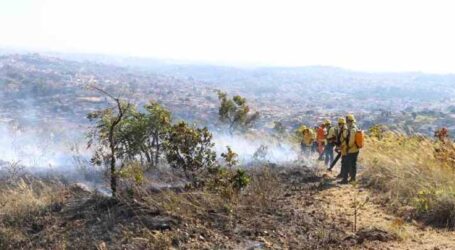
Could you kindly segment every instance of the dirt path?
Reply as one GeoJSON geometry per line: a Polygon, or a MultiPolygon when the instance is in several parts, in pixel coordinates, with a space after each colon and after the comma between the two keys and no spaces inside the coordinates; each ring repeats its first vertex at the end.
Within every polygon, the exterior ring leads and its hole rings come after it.
{"type": "Polygon", "coordinates": [[[375,241],[362,245],[361,249],[435,249],[455,249],[455,232],[450,232],[443,230],[434,229],[430,227],[425,227],[415,222],[410,223],[404,221],[398,217],[385,212],[385,208],[373,201],[373,196],[368,190],[350,185],[338,185],[328,188],[316,194],[317,198],[320,202],[321,207],[335,222],[346,230],[352,232],[354,217],[354,197],[357,197],[357,201],[361,203],[369,199],[359,213],[357,224],[357,230],[372,228],[377,228],[389,232],[396,233],[401,239],[397,241],[381,242],[375,241]]]}

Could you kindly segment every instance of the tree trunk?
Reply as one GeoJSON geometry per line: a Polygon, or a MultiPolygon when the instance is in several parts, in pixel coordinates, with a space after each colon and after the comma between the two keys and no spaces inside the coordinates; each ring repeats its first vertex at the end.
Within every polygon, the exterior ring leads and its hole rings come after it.
{"type": "Polygon", "coordinates": [[[159,166],[158,165],[159,158],[160,152],[160,147],[159,138],[158,134],[155,134],[155,138],[156,144],[155,143],[156,148],[155,157],[155,167],[159,166]]]}
{"type": "Polygon", "coordinates": [[[157,144],[156,147],[155,162],[155,167],[156,167],[158,166],[160,153],[159,154],[160,150],[160,144],[157,144]]]}
{"type": "Polygon", "coordinates": [[[116,165],[115,148],[113,136],[115,126],[111,126],[109,133],[109,139],[111,154],[110,168],[111,180],[110,184],[111,184],[112,197],[116,198],[117,184],[117,179],[115,165],[116,165]]]}

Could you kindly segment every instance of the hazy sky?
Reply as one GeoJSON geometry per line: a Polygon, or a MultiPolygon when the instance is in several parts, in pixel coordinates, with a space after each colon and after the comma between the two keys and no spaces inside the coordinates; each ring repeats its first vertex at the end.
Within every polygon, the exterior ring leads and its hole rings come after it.
{"type": "Polygon", "coordinates": [[[135,0],[122,1],[108,0],[0,0],[0,47],[10,46],[20,48],[44,49],[56,51],[89,52],[211,62],[227,64],[252,64],[294,66],[317,65],[328,65],[360,70],[387,71],[419,70],[429,72],[455,72],[455,1],[381,0],[333,0],[294,1],[280,0],[275,1],[259,0],[181,0],[145,1],[135,0]]]}

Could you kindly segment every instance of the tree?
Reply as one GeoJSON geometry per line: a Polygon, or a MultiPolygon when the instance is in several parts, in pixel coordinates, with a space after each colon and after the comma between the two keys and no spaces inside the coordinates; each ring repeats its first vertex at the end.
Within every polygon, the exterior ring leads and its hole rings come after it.
{"type": "Polygon", "coordinates": [[[136,108],[130,108],[119,125],[118,126],[118,147],[117,154],[118,158],[121,158],[128,161],[133,161],[139,159],[142,164],[144,164],[143,155],[143,148],[144,142],[147,138],[146,129],[147,131],[147,121],[144,113],[138,112],[136,108]]]}
{"type": "Polygon", "coordinates": [[[159,104],[150,100],[149,104],[144,106],[145,111],[144,113],[138,112],[134,107],[128,110],[119,126],[119,138],[120,150],[117,152],[119,156],[130,161],[139,160],[143,165],[152,166],[157,166],[162,153],[161,148],[171,124],[171,113],[159,104]]]}
{"type": "Polygon", "coordinates": [[[170,129],[171,125],[171,113],[166,109],[159,104],[151,101],[145,108],[147,112],[146,116],[147,122],[147,136],[148,138],[146,152],[148,148],[149,156],[148,160],[155,161],[152,163],[155,167],[158,164],[161,153],[161,150],[163,142],[166,138],[166,136],[170,129]]]}
{"type": "Polygon", "coordinates": [[[171,167],[182,170],[186,178],[192,181],[194,185],[198,185],[198,175],[202,170],[214,167],[216,163],[216,154],[213,150],[212,135],[207,128],[198,128],[191,126],[184,122],[179,122],[171,127],[164,145],[167,160],[171,167]]]}
{"type": "Polygon", "coordinates": [[[92,159],[92,162],[101,165],[103,163],[110,166],[110,175],[111,179],[110,181],[112,196],[115,197],[117,189],[117,179],[116,167],[118,152],[120,145],[120,133],[119,126],[128,110],[131,108],[131,104],[120,99],[103,90],[96,87],[91,87],[105,95],[115,102],[115,107],[108,108],[103,110],[93,112],[88,114],[88,120],[97,122],[96,126],[89,135],[91,138],[88,144],[89,148],[95,140],[98,142],[97,146],[98,146],[92,159]]]}
{"type": "Polygon", "coordinates": [[[235,129],[245,129],[251,127],[255,121],[260,117],[258,111],[252,114],[245,98],[238,95],[233,97],[232,99],[229,99],[226,93],[219,91],[218,93],[218,97],[220,101],[219,113],[219,117],[220,121],[228,125],[231,135],[235,129]]]}

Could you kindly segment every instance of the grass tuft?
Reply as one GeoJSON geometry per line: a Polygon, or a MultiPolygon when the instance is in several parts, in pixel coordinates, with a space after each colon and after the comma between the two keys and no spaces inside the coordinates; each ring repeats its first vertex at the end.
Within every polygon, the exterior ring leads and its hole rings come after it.
{"type": "Polygon", "coordinates": [[[372,189],[381,195],[382,199],[393,210],[398,211],[403,207],[411,206],[415,210],[412,214],[416,218],[438,227],[455,228],[455,171],[454,160],[455,150],[453,144],[444,144],[418,136],[409,137],[390,132],[386,132],[381,138],[368,138],[366,148],[362,150],[360,161],[361,165],[365,167],[361,179],[362,184],[372,189]]]}

